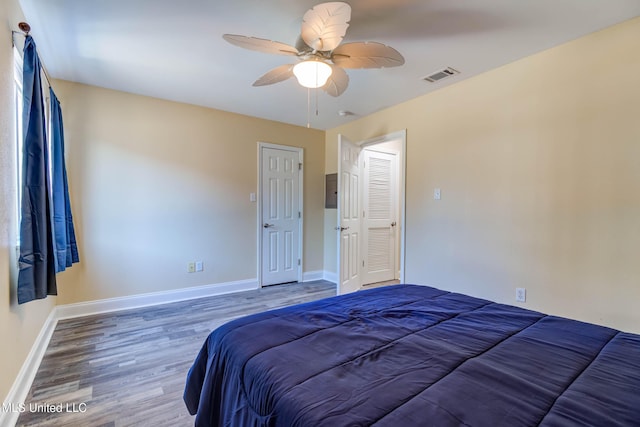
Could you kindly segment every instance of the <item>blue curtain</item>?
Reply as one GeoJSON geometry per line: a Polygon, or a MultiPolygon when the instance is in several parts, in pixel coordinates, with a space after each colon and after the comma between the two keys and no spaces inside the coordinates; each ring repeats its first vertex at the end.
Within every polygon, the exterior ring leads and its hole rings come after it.
{"type": "Polygon", "coordinates": [[[17,295],[19,304],[57,294],[49,201],[49,180],[48,151],[46,137],[44,104],[42,97],[41,67],[32,36],[27,36],[25,41],[23,63],[23,180],[21,210],[19,270],[17,295]]]}
{"type": "Polygon", "coordinates": [[[64,154],[64,138],[62,113],[59,101],[50,87],[51,117],[52,187],[54,236],[55,273],[63,271],[79,260],[71,209],[68,190],[68,184],[64,154]]]}

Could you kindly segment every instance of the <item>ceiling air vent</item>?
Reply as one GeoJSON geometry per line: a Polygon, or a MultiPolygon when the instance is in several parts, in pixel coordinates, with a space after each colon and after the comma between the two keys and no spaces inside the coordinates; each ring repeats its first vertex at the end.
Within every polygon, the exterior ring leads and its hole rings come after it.
{"type": "Polygon", "coordinates": [[[426,77],[423,78],[423,80],[433,83],[454,75],[459,74],[459,71],[456,70],[450,67],[448,67],[444,69],[431,74],[426,77]]]}

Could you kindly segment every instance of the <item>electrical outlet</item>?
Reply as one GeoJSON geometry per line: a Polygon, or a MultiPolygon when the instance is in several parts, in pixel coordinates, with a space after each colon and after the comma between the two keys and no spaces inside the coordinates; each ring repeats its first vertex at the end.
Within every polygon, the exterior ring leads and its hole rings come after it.
{"type": "Polygon", "coordinates": [[[187,271],[190,273],[192,273],[196,272],[196,263],[192,262],[188,263],[187,271]]]}
{"type": "Polygon", "coordinates": [[[198,272],[202,272],[203,270],[203,262],[201,261],[196,261],[195,264],[195,271],[198,272]]]}
{"type": "Polygon", "coordinates": [[[524,288],[516,288],[516,301],[519,302],[526,302],[526,289],[524,288]]]}

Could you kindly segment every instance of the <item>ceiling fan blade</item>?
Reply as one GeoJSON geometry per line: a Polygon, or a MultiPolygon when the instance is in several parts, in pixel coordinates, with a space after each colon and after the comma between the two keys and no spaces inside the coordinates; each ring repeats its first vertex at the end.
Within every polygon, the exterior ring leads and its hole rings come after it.
{"type": "Polygon", "coordinates": [[[253,83],[253,86],[262,86],[274,84],[288,79],[293,76],[293,64],[286,64],[275,68],[266,73],[253,83]]]}
{"type": "Polygon", "coordinates": [[[303,17],[301,36],[305,43],[309,46],[318,51],[330,51],[336,48],[340,44],[346,33],[351,17],[351,8],[347,3],[339,2],[330,2],[319,4],[307,11],[303,17]]]}
{"type": "Polygon", "coordinates": [[[226,41],[236,46],[251,50],[267,53],[285,55],[297,55],[298,51],[293,47],[283,43],[264,39],[239,35],[228,34],[224,34],[223,37],[226,41]]]}
{"type": "Polygon", "coordinates": [[[332,61],[341,67],[354,69],[361,68],[373,68],[394,67],[403,65],[405,61],[402,55],[396,50],[383,44],[375,42],[357,42],[353,43],[347,43],[337,47],[332,54],[332,61]]]}
{"type": "Polygon", "coordinates": [[[336,97],[340,95],[347,89],[349,82],[349,78],[346,72],[341,68],[335,65],[329,64],[332,69],[332,73],[323,88],[330,96],[336,97]]]}

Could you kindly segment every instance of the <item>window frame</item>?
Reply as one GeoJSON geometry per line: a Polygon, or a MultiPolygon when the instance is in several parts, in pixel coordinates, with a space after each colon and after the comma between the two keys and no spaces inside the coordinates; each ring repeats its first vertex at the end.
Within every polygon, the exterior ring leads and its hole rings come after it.
{"type": "Polygon", "coordinates": [[[23,128],[23,57],[15,44],[13,47],[13,58],[14,66],[13,68],[15,116],[16,158],[16,213],[18,233],[17,234],[17,247],[20,248],[20,234],[21,212],[21,206],[23,186],[23,145],[24,141],[23,128]]]}

